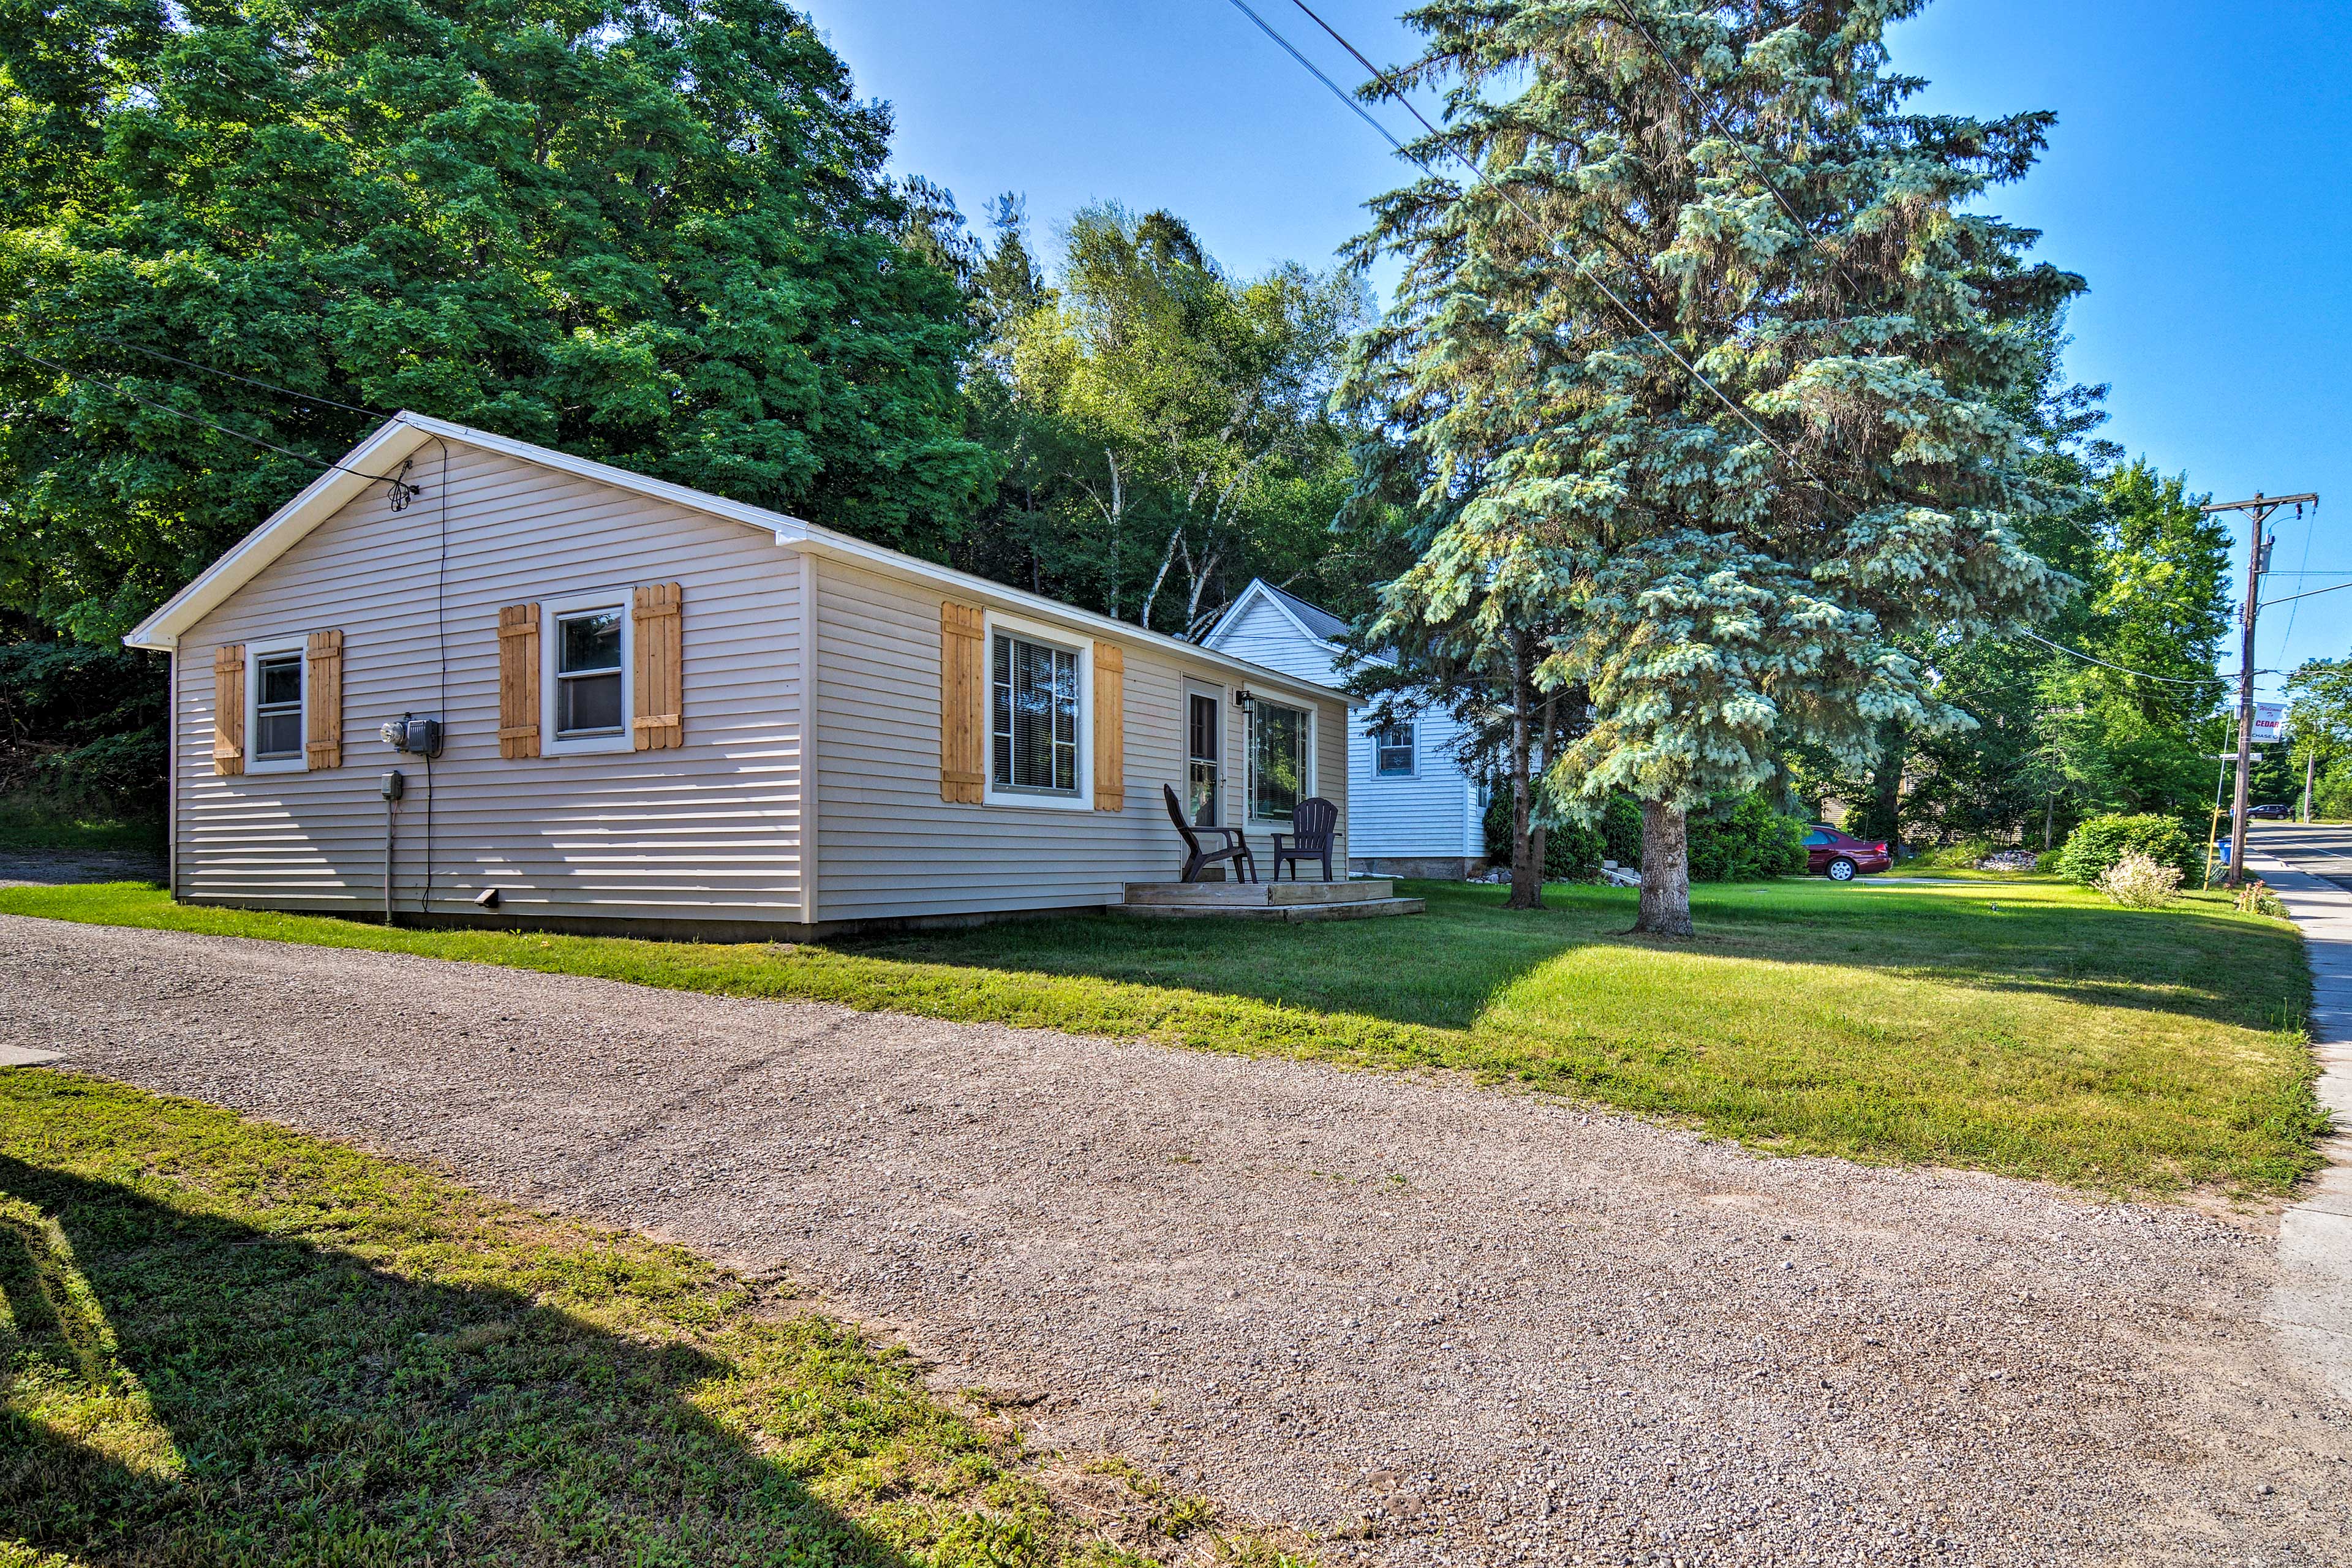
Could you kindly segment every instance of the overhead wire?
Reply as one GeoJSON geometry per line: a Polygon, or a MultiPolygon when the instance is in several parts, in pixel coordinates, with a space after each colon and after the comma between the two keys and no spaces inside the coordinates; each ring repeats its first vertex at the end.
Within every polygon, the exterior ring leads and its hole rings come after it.
{"type": "Polygon", "coordinates": [[[93,340],[207,374],[239,382],[303,402],[314,403],[381,418],[389,418],[396,416],[382,410],[352,405],[315,394],[300,392],[236,373],[227,371],[100,333],[89,333],[93,340]]]}
{"type": "Polygon", "coordinates": [[[2206,678],[2182,678],[2163,676],[2122,666],[2056,642],[2027,629],[2019,628],[2016,634],[2028,639],[2085,662],[2145,679],[2183,686],[2226,686],[2240,678],[2236,674],[2206,678]]]}
{"type": "MultiPolygon", "coordinates": [[[[1583,258],[1571,250],[1567,257],[1573,268],[1700,387],[1713,396],[1809,481],[1827,490],[1831,488],[1798,457],[1705,374],[1601,279],[1583,258]]],[[[1438,171],[1418,155],[1300,52],[1244,0],[1228,1],[1384,139],[1399,154],[1434,178],[1438,171]]],[[[1475,184],[1487,188],[1538,232],[1545,227],[1508,192],[1457,149],[1446,145],[1444,152],[1469,173],[1475,184]]],[[[1443,136],[1421,111],[1392,87],[1386,74],[1374,70],[1385,95],[1395,98],[1434,138],[1443,136]]],[[[1306,12],[1360,63],[1369,64],[1355,47],[1311,11],[1306,12]]]]}
{"type": "MultiPolygon", "coordinates": [[[[1624,317],[1664,351],[1694,382],[1712,395],[1810,481],[1826,490],[1831,487],[1704,374],[1598,277],[1572,250],[1569,260],[1624,317]]],[[[1437,173],[1426,160],[1415,154],[1351,94],[1340,87],[1244,0],[1228,1],[1403,157],[1433,177],[1437,173]]],[[[1443,134],[1388,75],[1303,0],[1291,3],[1335,42],[1379,85],[1382,95],[1394,100],[1442,144],[1443,134]]],[[[2227,686],[2238,676],[2179,679],[2134,669],[2074,649],[2020,626],[2018,635],[2078,659],[2144,679],[2189,687],[2227,686]]],[[[1714,128],[1747,159],[1745,149],[1698,99],[1686,76],[1647,29],[1629,16],[1625,18],[1668,67],[1714,128]]],[[[1446,144],[1447,153],[1539,232],[1544,227],[1517,200],[1459,150],[1446,144]]],[[[1804,222],[1785,195],[1750,160],[1751,170],[1801,230],[1804,222]]]]}
{"type": "Polygon", "coordinates": [[[93,384],[148,408],[296,459],[328,471],[338,471],[392,486],[412,497],[422,494],[422,489],[396,476],[369,473],[290,448],[134,393],[104,377],[77,370],[33,352],[14,342],[0,340],[0,344],[72,380],[93,384]]]}

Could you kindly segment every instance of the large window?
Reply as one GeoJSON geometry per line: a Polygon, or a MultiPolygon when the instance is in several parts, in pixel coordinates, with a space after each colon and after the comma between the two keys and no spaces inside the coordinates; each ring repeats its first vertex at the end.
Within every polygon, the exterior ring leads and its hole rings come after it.
{"type": "Polygon", "coordinates": [[[1079,656],[1075,651],[998,631],[992,637],[992,780],[997,790],[1076,795],[1079,788],[1079,656]]]}
{"type": "Polygon", "coordinates": [[[556,617],[555,733],[558,739],[621,735],[625,729],[623,670],[623,611],[616,606],[556,617]]]}
{"type": "Polygon", "coordinates": [[[1196,826],[1217,826],[1221,777],[1220,760],[1223,706],[1218,693],[1188,692],[1188,782],[1187,810],[1196,826]]]}
{"type": "Polygon", "coordinates": [[[1400,722],[1372,732],[1376,775],[1382,777],[1412,777],[1416,772],[1416,728],[1412,722],[1400,722]]]}
{"type": "Polygon", "coordinates": [[[1287,823],[1296,805],[1312,792],[1309,761],[1310,721],[1307,711],[1260,699],[1254,704],[1249,727],[1249,815],[1254,821],[1287,823]]]}
{"type": "Polygon", "coordinates": [[[258,762],[280,762],[302,759],[304,753],[303,654],[298,651],[263,655],[256,658],[252,676],[255,685],[253,758],[258,762]]]}

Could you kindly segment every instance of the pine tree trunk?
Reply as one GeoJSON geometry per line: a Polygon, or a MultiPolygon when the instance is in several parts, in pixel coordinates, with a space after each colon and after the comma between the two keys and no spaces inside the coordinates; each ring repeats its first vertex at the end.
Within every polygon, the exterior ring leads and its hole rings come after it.
{"type": "Polygon", "coordinates": [[[1678,937],[1695,935],[1690,911],[1685,812],[1656,801],[1643,802],[1643,847],[1639,910],[1633,931],[1678,937]]]}
{"type": "Polygon", "coordinates": [[[1531,695],[1526,677],[1526,652],[1524,646],[1514,654],[1514,686],[1511,752],[1511,783],[1513,793],[1512,869],[1511,890],[1505,908],[1514,910],[1542,909],[1541,838],[1531,832],[1531,695]]]}

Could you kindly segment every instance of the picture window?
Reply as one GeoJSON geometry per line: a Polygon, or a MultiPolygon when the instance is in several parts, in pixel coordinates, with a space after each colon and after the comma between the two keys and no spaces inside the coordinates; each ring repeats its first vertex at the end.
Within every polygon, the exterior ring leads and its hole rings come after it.
{"type": "Polygon", "coordinates": [[[998,631],[992,640],[992,779],[998,790],[1074,795],[1079,789],[1079,655],[1072,650],[998,631]]]}
{"type": "Polygon", "coordinates": [[[1252,710],[1249,731],[1249,797],[1251,820],[1288,823],[1295,806],[1310,794],[1309,749],[1310,718],[1307,711],[1259,698],[1252,710]]]}

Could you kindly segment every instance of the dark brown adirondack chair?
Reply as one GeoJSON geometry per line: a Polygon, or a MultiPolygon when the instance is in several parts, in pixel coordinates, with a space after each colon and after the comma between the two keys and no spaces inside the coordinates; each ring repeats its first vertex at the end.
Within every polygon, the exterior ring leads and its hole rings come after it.
{"type": "Polygon", "coordinates": [[[1274,879],[1279,880],[1285,861],[1290,863],[1293,881],[1298,879],[1297,862],[1319,858],[1324,881],[1333,880],[1332,858],[1339,811],[1334,803],[1320,797],[1311,797],[1297,804],[1292,813],[1293,833],[1273,835],[1274,879]]]}
{"type": "Polygon", "coordinates": [[[1202,826],[1188,822],[1179,797],[1171,786],[1162,784],[1168,814],[1185,842],[1187,852],[1181,879],[1187,883],[1197,881],[1202,868],[1222,860],[1233,860],[1237,873],[1245,872],[1248,881],[1259,881],[1253,854],[1240,831],[1226,827],[1202,826]],[[1202,835],[1217,835],[1215,841],[1204,844],[1202,835]]]}

